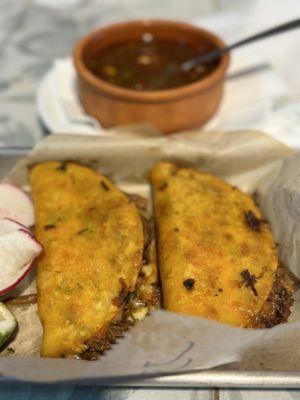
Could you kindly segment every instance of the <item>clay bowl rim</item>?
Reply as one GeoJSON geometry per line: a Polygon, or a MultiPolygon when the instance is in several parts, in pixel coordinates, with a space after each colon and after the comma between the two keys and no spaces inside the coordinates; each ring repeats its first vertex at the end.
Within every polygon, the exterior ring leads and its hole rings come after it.
{"type": "Polygon", "coordinates": [[[208,89],[216,84],[224,78],[230,61],[230,57],[228,53],[222,54],[220,63],[211,73],[201,80],[182,86],[176,88],[151,91],[138,91],[111,84],[97,77],[88,69],[83,60],[82,55],[86,45],[96,36],[102,33],[110,32],[117,29],[118,30],[122,29],[126,33],[126,28],[133,25],[147,27],[156,25],[177,27],[183,30],[192,31],[196,34],[202,34],[214,43],[218,47],[226,47],[225,42],[218,36],[207,30],[185,22],[161,19],[141,19],[111,24],[94,30],[85,36],[76,43],[73,49],[73,61],[78,77],[91,86],[100,93],[104,93],[109,96],[128,101],[149,102],[169,101],[192,95],[208,89]]]}

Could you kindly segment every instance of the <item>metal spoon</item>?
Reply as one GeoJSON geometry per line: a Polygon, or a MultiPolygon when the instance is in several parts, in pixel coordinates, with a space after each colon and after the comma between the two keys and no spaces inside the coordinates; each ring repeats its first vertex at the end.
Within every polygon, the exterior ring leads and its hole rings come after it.
{"type": "Polygon", "coordinates": [[[201,64],[204,64],[218,58],[223,54],[237,48],[252,42],[262,39],[290,30],[300,27],[300,17],[287,23],[282,24],[249,37],[234,43],[233,44],[223,48],[219,48],[200,55],[192,59],[185,62],[180,66],[180,70],[184,71],[188,71],[201,64]]]}

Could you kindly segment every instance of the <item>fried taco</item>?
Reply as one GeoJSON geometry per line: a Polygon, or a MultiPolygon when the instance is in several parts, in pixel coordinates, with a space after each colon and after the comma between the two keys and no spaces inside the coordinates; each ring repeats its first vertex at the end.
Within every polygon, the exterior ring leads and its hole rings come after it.
{"type": "Polygon", "coordinates": [[[158,292],[156,258],[154,245],[144,200],[137,196],[131,197],[123,193],[107,178],[91,168],[71,162],[58,162],[54,161],[33,165],[30,170],[30,183],[35,206],[36,219],[35,232],[38,239],[44,246],[44,252],[37,265],[37,278],[38,310],[43,329],[43,337],[41,347],[41,357],[77,357],[93,359],[108,348],[130,326],[137,320],[142,319],[158,301],[158,292]]]}
{"type": "Polygon", "coordinates": [[[178,168],[173,163],[158,163],[151,171],[151,179],[153,190],[159,265],[162,286],[163,304],[167,310],[192,315],[201,316],[240,327],[269,327],[287,320],[293,302],[292,297],[295,287],[295,282],[291,273],[279,262],[275,244],[269,226],[251,197],[210,174],[199,172],[191,168],[178,168]]]}

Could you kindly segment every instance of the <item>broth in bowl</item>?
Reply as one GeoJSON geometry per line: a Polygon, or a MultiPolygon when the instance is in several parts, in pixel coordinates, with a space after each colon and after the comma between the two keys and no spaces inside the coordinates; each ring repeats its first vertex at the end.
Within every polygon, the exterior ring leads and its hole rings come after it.
{"type": "Polygon", "coordinates": [[[154,91],[174,88],[186,85],[202,79],[212,72],[219,64],[219,60],[215,60],[205,64],[197,66],[189,71],[184,71],[180,70],[181,64],[201,54],[214,49],[213,45],[206,43],[200,43],[194,44],[188,43],[183,37],[176,40],[164,39],[159,39],[150,33],[145,33],[138,39],[134,39],[115,44],[86,59],[86,66],[94,75],[101,79],[114,85],[139,91],[154,91]],[[174,73],[168,73],[171,69],[174,73]]]}

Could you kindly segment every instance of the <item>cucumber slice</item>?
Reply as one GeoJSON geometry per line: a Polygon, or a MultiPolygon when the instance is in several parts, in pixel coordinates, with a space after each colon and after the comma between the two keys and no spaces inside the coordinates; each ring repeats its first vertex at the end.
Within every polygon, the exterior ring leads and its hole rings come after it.
{"type": "Polygon", "coordinates": [[[17,326],[17,322],[15,317],[8,309],[4,304],[0,302],[0,349],[4,343],[8,340],[15,330],[17,326]]]}

